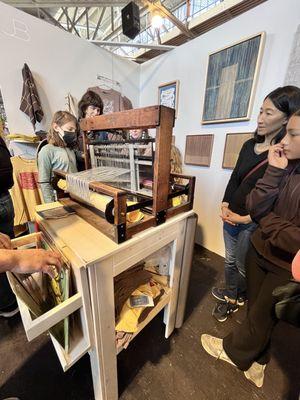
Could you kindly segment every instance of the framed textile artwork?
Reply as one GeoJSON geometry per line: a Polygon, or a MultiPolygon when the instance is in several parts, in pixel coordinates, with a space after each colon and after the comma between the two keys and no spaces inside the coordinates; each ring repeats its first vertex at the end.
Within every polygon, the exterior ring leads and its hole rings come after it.
{"type": "Polygon", "coordinates": [[[285,81],[285,85],[289,85],[300,86],[300,70],[299,66],[300,56],[300,25],[298,25],[298,27],[294,37],[294,40],[292,50],[290,54],[290,56],[288,68],[286,74],[285,81]]]}
{"type": "Polygon", "coordinates": [[[1,136],[9,133],[9,131],[7,123],[7,118],[5,110],[4,103],[1,90],[1,86],[0,89],[0,134],[1,136]]]}
{"type": "Polygon", "coordinates": [[[252,108],[257,80],[262,57],[263,50],[265,39],[265,33],[262,32],[209,55],[206,84],[202,124],[220,123],[238,121],[249,120],[252,108]]]}
{"type": "Polygon", "coordinates": [[[185,157],[184,161],[186,165],[187,164],[202,166],[206,166],[209,167],[211,162],[211,158],[213,145],[214,135],[212,134],[207,134],[203,135],[186,135],[185,157]]]}
{"type": "Polygon", "coordinates": [[[158,103],[159,105],[163,105],[175,109],[175,118],[177,115],[178,104],[179,88],[179,81],[177,80],[175,81],[160,85],[158,88],[158,103]]]}
{"type": "Polygon", "coordinates": [[[224,150],[222,168],[227,169],[234,169],[235,166],[238,158],[239,153],[244,143],[248,140],[254,136],[253,132],[251,133],[230,133],[226,135],[226,140],[224,150]]]}

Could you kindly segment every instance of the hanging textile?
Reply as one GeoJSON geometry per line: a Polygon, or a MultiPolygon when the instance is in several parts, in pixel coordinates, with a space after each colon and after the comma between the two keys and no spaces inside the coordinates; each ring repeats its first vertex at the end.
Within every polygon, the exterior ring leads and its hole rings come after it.
{"type": "Polygon", "coordinates": [[[87,90],[90,90],[94,92],[100,96],[103,102],[103,114],[107,114],[115,112],[128,110],[133,108],[130,99],[125,96],[122,96],[120,92],[113,89],[107,89],[98,86],[94,87],[91,87],[87,90]]]}
{"type": "Polygon", "coordinates": [[[36,160],[25,159],[18,156],[11,158],[13,169],[14,185],[10,191],[14,205],[15,215],[14,225],[20,225],[35,219],[35,207],[42,203],[42,197],[38,185],[38,172],[36,162],[36,160]]]}
{"type": "Polygon", "coordinates": [[[32,74],[26,62],[22,70],[23,82],[23,88],[20,109],[22,111],[29,116],[29,117],[34,129],[36,122],[41,122],[44,115],[37,90],[34,81],[32,74]]]}
{"type": "Polygon", "coordinates": [[[121,93],[113,89],[104,89],[97,86],[96,87],[92,87],[87,90],[89,90],[93,91],[100,96],[103,102],[103,114],[107,114],[115,112],[121,111],[121,93]]]}
{"type": "Polygon", "coordinates": [[[132,103],[126,96],[123,96],[121,100],[121,111],[129,110],[133,108],[132,103]]]}
{"type": "Polygon", "coordinates": [[[65,98],[66,100],[66,110],[77,118],[77,110],[78,106],[77,106],[75,98],[70,94],[72,93],[68,93],[65,98]]]}

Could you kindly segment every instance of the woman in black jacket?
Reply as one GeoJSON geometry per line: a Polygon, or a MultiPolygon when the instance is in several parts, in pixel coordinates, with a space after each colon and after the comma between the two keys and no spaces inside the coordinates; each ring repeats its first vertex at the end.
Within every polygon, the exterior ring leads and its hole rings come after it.
{"type": "MultiPolygon", "coordinates": [[[[12,200],[8,190],[13,186],[13,170],[10,158],[10,154],[2,137],[0,135],[0,183],[1,181],[0,190],[0,232],[7,235],[12,239],[14,236],[14,210],[12,200]]],[[[0,273],[0,290],[1,294],[0,299],[0,317],[6,317],[6,318],[14,316],[18,311],[18,309],[15,297],[11,290],[5,273],[0,273]]]]}
{"type": "Polygon", "coordinates": [[[213,311],[214,317],[221,322],[225,321],[230,314],[237,311],[239,305],[243,305],[246,298],[245,263],[245,259],[250,243],[250,237],[257,226],[252,220],[246,208],[246,197],[255,186],[257,180],[263,176],[267,166],[267,155],[270,144],[278,144],[285,134],[287,121],[293,113],[300,108],[300,89],[293,86],[285,86],[276,89],[266,96],[259,113],[257,129],[253,139],[248,140],[241,149],[238,160],[226,189],[221,207],[221,217],[224,223],[225,261],[225,288],[212,287],[212,295],[219,301],[213,311]]]}

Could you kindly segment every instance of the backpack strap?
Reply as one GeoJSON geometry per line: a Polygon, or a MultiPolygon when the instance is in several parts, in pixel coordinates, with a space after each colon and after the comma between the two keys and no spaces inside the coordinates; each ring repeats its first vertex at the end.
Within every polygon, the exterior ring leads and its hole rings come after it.
{"type": "Polygon", "coordinates": [[[244,177],[245,178],[243,178],[241,183],[242,183],[250,176],[255,172],[261,167],[267,163],[268,163],[268,159],[267,158],[265,159],[252,168],[244,177]]]}

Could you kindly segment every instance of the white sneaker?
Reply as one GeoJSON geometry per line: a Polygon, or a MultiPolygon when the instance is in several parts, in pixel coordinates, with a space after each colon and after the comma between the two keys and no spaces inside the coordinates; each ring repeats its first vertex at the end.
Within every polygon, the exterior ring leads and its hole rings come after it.
{"type": "Polygon", "coordinates": [[[244,371],[244,375],[245,375],[247,379],[254,383],[259,388],[263,386],[264,378],[264,371],[266,367],[266,364],[262,365],[257,363],[258,362],[254,362],[250,368],[246,371],[244,371]]]}
{"type": "Polygon", "coordinates": [[[223,348],[223,339],[217,338],[207,334],[202,334],[201,337],[201,342],[204,349],[207,353],[216,358],[227,362],[233,365],[234,366],[236,366],[226,353],[223,348]]]}

